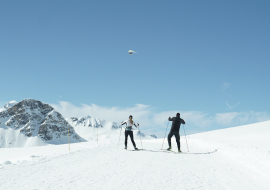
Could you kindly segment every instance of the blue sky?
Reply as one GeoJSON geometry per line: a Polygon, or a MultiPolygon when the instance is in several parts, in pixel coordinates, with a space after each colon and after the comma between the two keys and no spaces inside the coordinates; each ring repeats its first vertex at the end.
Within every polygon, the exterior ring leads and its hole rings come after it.
{"type": "Polygon", "coordinates": [[[101,116],[105,119],[115,119],[110,116],[114,111],[120,114],[114,118],[117,120],[130,114],[137,115],[142,127],[154,132],[158,130],[163,131],[166,126],[167,115],[180,111],[184,117],[189,118],[186,126],[188,133],[210,130],[261,121],[270,119],[269,103],[270,99],[269,81],[270,43],[270,2],[265,0],[251,1],[247,0],[231,1],[216,1],[212,0],[198,1],[101,1],[0,1],[0,53],[1,85],[0,106],[9,101],[13,100],[20,101],[26,98],[33,98],[53,105],[63,112],[65,116],[84,114],[90,112],[95,116],[101,116]],[[132,56],[127,53],[131,49],[138,52],[132,56]],[[104,110],[110,110],[109,115],[103,114],[104,110]],[[163,120],[152,119],[162,115],[163,120]],[[224,122],[219,122],[221,114],[224,122]],[[142,117],[144,113],[148,119],[142,117]],[[102,112],[95,115],[98,111],[102,112]]]}

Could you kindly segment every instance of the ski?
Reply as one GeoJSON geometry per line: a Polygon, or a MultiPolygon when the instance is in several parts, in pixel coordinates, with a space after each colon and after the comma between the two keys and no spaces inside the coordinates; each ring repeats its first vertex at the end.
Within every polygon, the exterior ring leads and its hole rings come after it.
{"type": "Polygon", "coordinates": [[[165,151],[170,152],[177,154],[183,154],[181,153],[188,154],[187,152],[179,152],[171,150],[164,149],[160,149],[164,151],[163,152],[165,151]]]}
{"type": "Polygon", "coordinates": [[[146,149],[138,149],[136,150],[130,150],[133,151],[142,151],[146,149]]]}
{"type": "Polygon", "coordinates": [[[134,151],[142,151],[146,149],[139,149],[135,150],[125,149],[123,150],[134,151]]]}
{"type": "Polygon", "coordinates": [[[168,150],[166,151],[171,152],[177,154],[181,154],[183,152],[177,152],[172,150],[168,150]]]}
{"type": "Polygon", "coordinates": [[[205,152],[180,152],[180,153],[175,151],[164,149],[160,149],[164,151],[161,152],[168,152],[168,153],[172,152],[178,154],[197,154],[195,155],[204,154],[210,154],[214,153],[218,151],[218,149],[213,150],[215,151],[205,152]]]}

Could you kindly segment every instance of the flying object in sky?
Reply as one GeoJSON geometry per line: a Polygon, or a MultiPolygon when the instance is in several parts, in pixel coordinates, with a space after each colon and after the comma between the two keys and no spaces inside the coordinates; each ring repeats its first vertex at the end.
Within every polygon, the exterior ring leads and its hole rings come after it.
{"type": "Polygon", "coordinates": [[[138,53],[132,50],[130,50],[128,51],[131,56],[133,53],[138,53]]]}

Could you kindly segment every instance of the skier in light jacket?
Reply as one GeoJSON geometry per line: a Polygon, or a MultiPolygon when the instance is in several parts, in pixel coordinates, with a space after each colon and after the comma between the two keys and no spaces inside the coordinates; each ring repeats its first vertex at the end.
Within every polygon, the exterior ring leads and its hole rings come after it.
{"type": "Polygon", "coordinates": [[[133,124],[135,127],[139,126],[138,122],[136,126],[135,122],[132,120],[133,116],[131,115],[130,115],[128,120],[122,122],[121,125],[122,125],[126,124],[125,133],[125,149],[127,149],[127,140],[129,135],[130,137],[132,142],[135,150],[138,150],[138,148],[136,148],[136,145],[134,141],[133,134],[133,129],[132,131],[133,124]]]}
{"type": "Polygon", "coordinates": [[[181,123],[184,124],[185,124],[185,121],[184,120],[180,118],[180,113],[178,113],[177,112],[176,117],[171,118],[170,116],[168,119],[169,121],[173,121],[172,124],[170,132],[168,135],[168,140],[169,148],[166,150],[171,150],[171,139],[173,135],[175,136],[178,148],[178,152],[181,152],[180,147],[180,138],[179,131],[181,123]]]}

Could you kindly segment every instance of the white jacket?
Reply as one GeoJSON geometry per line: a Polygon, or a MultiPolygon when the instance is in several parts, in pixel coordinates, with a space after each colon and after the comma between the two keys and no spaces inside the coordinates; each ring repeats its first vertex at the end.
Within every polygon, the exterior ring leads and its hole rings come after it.
{"type": "Polygon", "coordinates": [[[126,124],[126,130],[129,130],[128,127],[129,129],[130,127],[130,131],[134,131],[132,129],[133,126],[134,125],[137,127],[135,124],[134,120],[133,123],[133,125],[131,123],[130,120],[126,120],[121,123],[122,125],[125,124],[126,124]]]}

